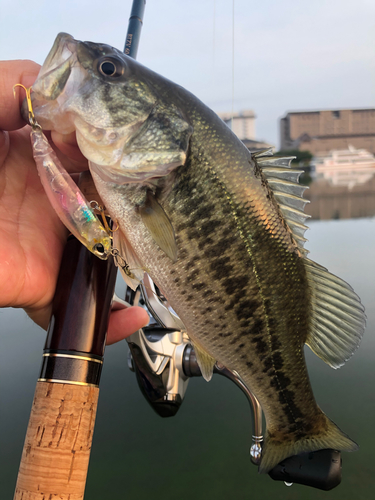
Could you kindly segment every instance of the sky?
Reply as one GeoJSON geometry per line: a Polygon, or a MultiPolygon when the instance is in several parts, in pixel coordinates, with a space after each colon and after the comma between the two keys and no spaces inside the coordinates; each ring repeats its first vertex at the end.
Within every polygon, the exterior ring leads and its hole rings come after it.
{"type": "MultiPolygon", "coordinates": [[[[279,120],[287,111],[375,107],[375,0],[234,0],[234,21],[233,16],[233,0],[147,0],[142,33],[137,59],[146,66],[188,89],[216,112],[249,109],[256,112],[256,138],[279,146],[279,120]]],[[[77,39],[105,43],[123,49],[132,0],[107,0],[100,2],[85,0],[40,0],[33,2],[22,0],[0,0],[0,59],[31,59],[42,64],[58,32],[65,31],[77,39]]]]}

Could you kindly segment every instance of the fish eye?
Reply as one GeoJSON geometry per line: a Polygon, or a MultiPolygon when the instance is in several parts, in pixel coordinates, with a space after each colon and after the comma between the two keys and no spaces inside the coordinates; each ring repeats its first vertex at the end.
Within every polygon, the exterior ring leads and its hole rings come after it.
{"type": "Polygon", "coordinates": [[[99,61],[98,68],[100,73],[105,76],[114,77],[118,77],[122,75],[124,71],[124,66],[122,62],[118,59],[106,57],[99,61]]]}

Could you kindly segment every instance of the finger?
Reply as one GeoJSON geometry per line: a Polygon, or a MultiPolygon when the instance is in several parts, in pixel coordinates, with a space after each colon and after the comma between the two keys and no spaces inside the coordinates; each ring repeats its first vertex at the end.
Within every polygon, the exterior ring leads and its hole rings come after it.
{"type": "MultiPolygon", "coordinates": [[[[150,319],[147,313],[143,308],[134,306],[129,308],[115,311],[111,313],[109,324],[106,344],[109,345],[113,344],[122,340],[129,336],[139,329],[147,325],[150,319]]],[[[43,308],[25,308],[25,311],[33,321],[44,329],[47,330],[52,311],[52,307],[50,304],[43,308]]]]}
{"type": "Polygon", "coordinates": [[[15,88],[16,99],[13,93],[13,86],[19,82],[27,88],[33,84],[39,72],[40,66],[33,61],[25,60],[17,60],[15,61],[4,61],[0,62],[0,129],[8,131],[19,129],[25,125],[25,121],[21,118],[20,109],[21,105],[25,97],[25,91],[20,87],[15,88]]]}
{"type": "Polygon", "coordinates": [[[45,330],[47,330],[51,316],[52,312],[52,305],[50,304],[45,307],[39,308],[32,307],[28,308],[24,308],[25,311],[30,318],[39,326],[45,330]]]}
{"type": "Polygon", "coordinates": [[[134,306],[129,308],[115,311],[111,314],[108,328],[107,345],[110,345],[123,339],[129,336],[137,330],[145,326],[149,323],[149,317],[147,313],[143,308],[134,306]]]}

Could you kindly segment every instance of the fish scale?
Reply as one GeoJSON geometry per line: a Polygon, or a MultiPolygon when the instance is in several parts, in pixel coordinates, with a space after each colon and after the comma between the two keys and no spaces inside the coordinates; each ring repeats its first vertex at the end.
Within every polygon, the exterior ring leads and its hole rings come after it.
{"type": "Polygon", "coordinates": [[[266,419],[267,429],[259,471],[266,472],[287,457],[303,452],[329,448],[352,451],[358,447],[318,408],[311,389],[304,358],[304,343],[333,368],[341,366],[359,346],[365,324],[364,309],[351,287],[308,258],[304,243],[304,188],[297,184],[298,173],[289,169],[290,158],[274,158],[270,152],[259,152],[252,155],[221,120],[193,95],[109,46],[74,40],[69,34],[59,34],[33,88],[33,104],[36,118],[40,124],[63,133],[75,129],[79,147],[88,160],[96,187],[112,218],[118,221],[120,229],[113,235],[133,275],[123,274],[129,286],[135,288],[146,271],[163,292],[183,322],[195,347],[202,374],[209,380],[215,360],[236,372],[261,403],[266,419]],[[103,74],[100,70],[103,61],[114,66],[113,75],[103,74]]]}
{"type": "MultiPolygon", "coordinates": [[[[303,345],[306,338],[309,318],[309,296],[305,270],[296,245],[292,240],[291,235],[279,221],[280,216],[272,198],[260,191],[251,199],[241,203],[238,196],[232,198],[228,188],[223,189],[223,182],[228,182],[228,174],[223,181],[215,170],[220,166],[220,159],[205,159],[192,141],[188,163],[169,176],[175,177],[173,189],[166,195],[160,187],[159,199],[177,234],[178,262],[174,265],[153,242],[146,251],[143,243],[137,249],[138,242],[147,240],[146,232],[139,238],[141,221],[129,220],[129,216],[113,211],[118,221],[128,221],[120,226],[151,276],[169,300],[174,310],[178,312],[193,341],[230,369],[236,371],[260,401],[267,420],[267,435],[276,446],[303,438],[313,431],[318,436],[326,430],[326,418],[317,406],[310,385],[304,360],[303,345]],[[207,219],[197,215],[204,213],[210,214],[207,219]],[[135,241],[131,237],[132,231],[137,234],[135,241]],[[268,203],[267,209],[261,205],[261,201],[268,203]],[[207,304],[215,306],[207,312],[207,304]]],[[[131,208],[139,202],[139,191],[132,186],[121,186],[122,199],[126,199],[131,208]],[[137,197],[132,200],[133,191],[137,191],[137,197]]],[[[245,154],[247,174],[251,174],[251,156],[245,154]]],[[[102,196],[108,207],[114,207],[110,194],[102,196]]],[[[113,193],[114,188],[101,189],[97,182],[99,192],[113,193]]],[[[230,162],[230,155],[226,152],[223,162],[230,162]]],[[[243,171],[236,182],[243,184],[243,171]]],[[[258,173],[258,184],[264,182],[262,175],[258,173]]],[[[163,180],[161,184],[169,186],[170,182],[163,180]]],[[[204,137],[202,142],[209,141],[211,137],[204,137]]],[[[199,124],[194,127],[199,132],[199,124]]]]}
{"type": "MultiPolygon", "coordinates": [[[[233,297],[237,301],[236,316],[236,322],[232,321],[232,325],[238,323],[238,321],[245,320],[245,325],[239,328],[233,328],[230,333],[230,337],[234,339],[229,342],[233,344],[235,353],[240,351],[239,360],[235,358],[229,365],[226,353],[220,353],[220,348],[213,344],[206,344],[209,351],[213,353],[216,351],[216,357],[220,362],[223,355],[227,364],[231,369],[235,369],[246,382],[248,382],[256,394],[260,392],[254,387],[254,383],[250,384],[246,376],[250,363],[257,371],[258,367],[258,358],[254,359],[253,352],[253,342],[257,347],[256,354],[263,355],[267,348],[264,340],[264,335],[256,335],[260,329],[264,330],[267,329],[267,321],[263,303],[265,299],[261,299],[255,273],[252,277],[252,287],[249,286],[249,279],[243,279],[248,273],[247,269],[254,267],[254,263],[248,254],[244,240],[246,236],[237,239],[236,245],[232,242],[235,238],[232,230],[231,234],[232,246],[238,246],[234,252],[230,246],[229,251],[233,257],[231,262],[227,262],[224,267],[222,264],[223,256],[217,257],[220,266],[216,266],[215,257],[210,260],[210,270],[215,269],[221,269],[222,273],[218,272],[214,273],[208,271],[209,276],[207,280],[209,282],[218,281],[222,283],[223,279],[226,285],[219,292],[222,297],[233,297]],[[242,360],[240,356],[247,356],[242,360]],[[228,281],[228,275],[232,276],[228,281]],[[252,325],[249,317],[253,320],[252,325]],[[242,256],[240,249],[242,245],[242,256]]],[[[227,215],[231,212],[228,208],[227,192],[220,200],[220,186],[217,192],[210,192],[210,199],[215,198],[217,206],[215,213],[221,204],[226,203],[227,210],[225,210],[227,219],[227,225],[223,227],[224,231],[234,223],[227,215]]],[[[276,359],[272,360],[275,351],[270,341],[270,355],[264,359],[263,366],[271,359],[271,369],[275,371],[276,359]]],[[[244,221],[244,233],[249,220],[254,219],[257,229],[257,212],[249,218],[246,209],[239,207],[245,212],[242,217],[244,221]]],[[[212,239],[212,232],[207,233],[196,230],[198,245],[200,241],[206,242],[207,237],[212,239]]],[[[280,391],[286,388],[286,377],[278,378],[276,390],[280,391]]],[[[265,231],[259,231],[261,237],[261,241],[254,243],[258,238],[246,238],[253,241],[252,245],[264,245],[265,231]]],[[[220,231],[216,231],[213,245],[222,246],[222,237],[220,231]]],[[[196,179],[199,177],[195,174],[193,165],[187,165],[186,170],[190,172],[190,177],[196,179]]],[[[175,210],[172,202],[170,212],[167,210],[173,225],[175,220],[175,210]]],[[[177,181],[176,188],[171,196],[176,200],[176,205],[178,205],[178,195],[179,189],[177,181]]],[[[235,306],[232,299],[223,306],[224,309],[231,309],[235,306]]],[[[197,191],[196,186],[188,185],[187,190],[191,192],[197,191]]],[[[312,394],[308,387],[300,387],[300,391],[312,394]]],[[[191,215],[188,226],[193,227],[194,211],[191,215]]],[[[180,238],[181,236],[181,227],[178,226],[178,217],[176,217],[176,225],[180,238]]],[[[297,297],[301,290],[296,289],[294,282],[292,288],[297,297]]],[[[277,351],[279,364],[283,364],[282,358],[279,351],[277,351]]],[[[183,216],[186,217],[187,207],[183,205],[183,216]]],[[[282,282],[283,292],[285,292],[285,278],[282,282]]],[[[192,145],[191,151],[191,155],[194,159],[194,150],[192,145]]],[[[197,168],[201,168],[202,162],[197,162],[197,168]]],[[[284,318],[284,314],[278,315],[280,321],[284,318]]],[[[240,220],[236,223],[241,227],[241,218],[235,217],[240,220]]],[[[196,201],[193,195],[191,202],[194,205],[196,201]]],[[[247,233],[254,235],[254,231],[251,233],[251,228],[249,228],[247,233]]],[[[189,282],[185,282],[186,289],[189,289],[189,282]]],[[[184,177],[181,182],[189,184],[184,177]]],[[[293,303],[293,298],[289,296],[289,301],[293,303]]],[[[226,334],[219,331],[218,336],[226,334]]],[[[270,371],[265,366],[263,370],[270,371]]],[[[204,185],[205,180],[204,178],[201,185],[204,185]]],[[[277,252],[270,251],[270,255],[277,252]]],[[[290,410],[290,403],[286,410],[290,410]]],[[[277,348],[280,343],[278,342],[275,347],[277,348]]],[[[277,323],[277,316],[276,319],[273,323],[277,323]]],[[[299,347],[301,343],[298,339],[299,347]]],[[[197,223],[202,222],[198,219],[197,223]]],[[[204,301],[204,292],[202,298],[204,301]]],[[[247,204],[251,205],[251,201],[247,204]]],[[[204,289],[208,289],[206,285],[204,289]]],[[[306,311],[306,307],[302,308],[306,311]]],[[[280,420],[280,416],[276,417],[280,420]]]]}

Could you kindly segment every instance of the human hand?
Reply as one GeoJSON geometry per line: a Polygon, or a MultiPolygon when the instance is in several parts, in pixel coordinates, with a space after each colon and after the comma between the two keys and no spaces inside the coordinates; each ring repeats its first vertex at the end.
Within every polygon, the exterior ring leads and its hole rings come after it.
{"type": "MultiPolygon", "coordinates": [[[[32,154],[30,139],[30,129],[21,118],[20,109],[24,96],[18,87],[18,99],[14,99],[13,86],[17,83],[21,83],[27,88],[33,84],[39,71],[39,65],[31,61],[2,61],[0,65],[0,234],[2,245],[0,256],[0,307],[9,307],[24,308],[28,315],[43,328],[47,328],[51,312],[51,305],[54,293],[62,255],[68,233],[51,206],[40,182],[32,154]]],[[[112,312],[108,329],[107,345],[121,340],[148,323],[148,315],[142,308],[133,307],[112,312]]],[[[53,140],[64,154],[59,155],[64,166],[69,173],[78,173],[88,169],[87,162],[79,151],[73,138],[64,138],[52,133],[53,140]]]]}

